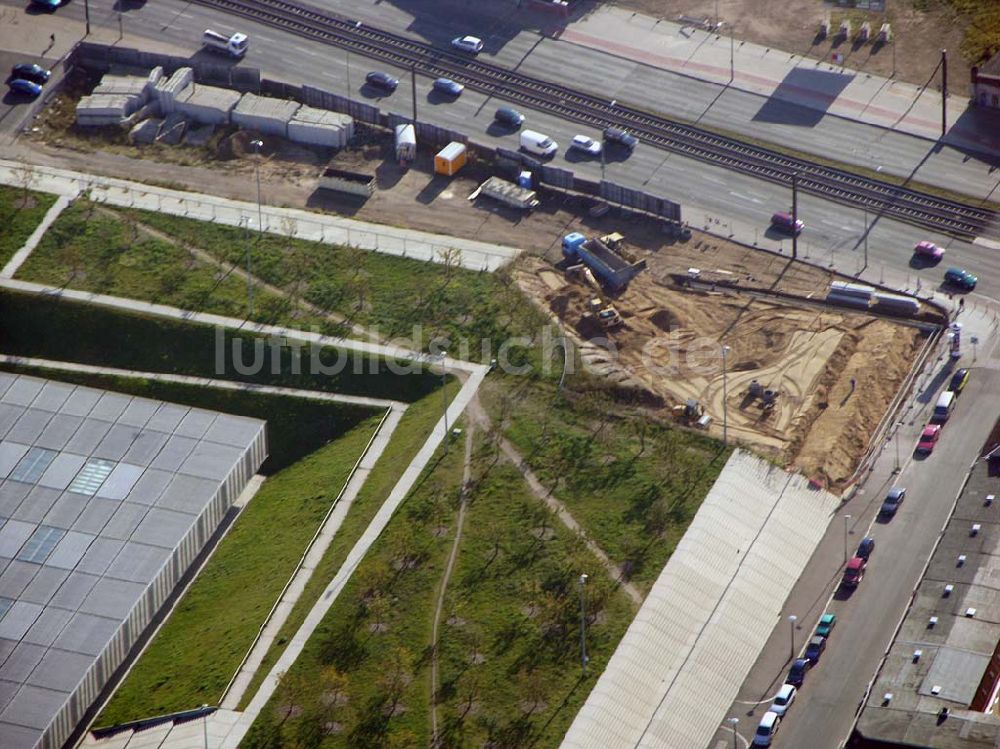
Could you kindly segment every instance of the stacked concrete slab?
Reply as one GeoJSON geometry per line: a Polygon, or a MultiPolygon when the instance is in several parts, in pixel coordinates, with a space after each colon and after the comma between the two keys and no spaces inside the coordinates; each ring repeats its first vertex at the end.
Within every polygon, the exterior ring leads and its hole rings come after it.
{"type": "Polygon", "coordinates": [[[193,69],[185,67],[177,70],[168,78],[162,78],[156,82],[154,89],[154,96],[159,101],[161,112],[166,115],[176,110],[176,101],[187,88],[193,84],[193,69]]]}
{"type": "Polygon", "coordinates": [[[242,97],[232,113],[232,122],[242,128],[287,138],[289,130],[289,124],[301,105],[296,102],[281,99],[267,98],[248,93],[242,97]]]}
{"type": "Polygon", "coordinates": [[[347,115],[306,106],[302,106],[295,113],[287,128],[287,136],[291,141],[329,147],[340,148],[346,146],[353,137],[353,118],[347,115]]]}
{"type": "Polygon", "coordinates": [[[241,95],[237,91],[210,86],[193,84],[178,94],[174,102],[174,111],[178,112],[198,123],[216,125],[229,123],[234,109],[240,100],[241,95]]]}
{"type": "Polygon", "coordinates": [[[85,126],[94,126],[117,125],[141,106],[142,102],[142,97],[125,94],[97,94],[82,97],[76,108],[76,123],[85,126]]]}

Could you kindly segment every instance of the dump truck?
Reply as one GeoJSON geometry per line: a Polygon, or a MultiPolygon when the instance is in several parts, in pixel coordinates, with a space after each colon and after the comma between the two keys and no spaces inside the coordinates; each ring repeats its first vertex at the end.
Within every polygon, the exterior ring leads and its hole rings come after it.
{"type": "MultiPolygon", "coordinates": [[[[572,262],[578,260],[586,264],[604,284],[614,290],[621,290],[633,278],[646,267],[645,259],[634,263],[599,239],[589,239],[577,232],[565,235],[562,243],[563,255],[572,262]]],[[[605,239],[611,239],[619,248],[625,239],[619,235],[607,235],[605,239]]]]}
{"type": "Polygon", "coordinates": [[[323,172],[319,180],[319,188],[358,196],[366,199],[374,193],[376,180],[373,174],[354,172],[328,167],[323,172]]]}
{"type": "Polygon", "coordinates": [[[408,167],[416,157],[416,136],[413,124],[404,124],[396,126],[395,131],[395,151],[397,161],[401,167],[408,167]]]}
{"type": "Polygon", "coordinates": [[[220,33],[210,29],[206,29],[203,34],[203,47],[216,52],[220,52],[237,59],[244,57],[249,47],[249,39],[246,34],[238,32],[228,35],[220,33]]]}
{"type": "Polygon", "coordinates": [[[469,196],[469,200],[474,200],[480,195],[492,198],[504,204],[517,209],[529,210],[540,204],[535,192],[494,176],[486,181],[469,196]]]}

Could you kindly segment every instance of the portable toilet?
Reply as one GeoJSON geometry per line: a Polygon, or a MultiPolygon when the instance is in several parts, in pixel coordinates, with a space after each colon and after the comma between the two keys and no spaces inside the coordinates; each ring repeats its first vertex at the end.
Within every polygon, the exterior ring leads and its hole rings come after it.
{"type": "Polygon", "coordinates": [[[452,176],[466,164],[467,156],[467,147],[463,144],[459,142],[451,142],[435,155],[434,160],[434,164],[435,172],[447,176],[452,176]]]}
{"type": "Polygon", "coordinates": [[[578,255],[577,248],[586,242],[586,237],[582,234],[578,232],[573,232],[564,236],[562,243],[562,250],[565,257],[572,258],[578,255]]]}
{"type": "Polygon", "coordinates": [[[518,186],[527,189],[532,189],[532,175],[531,171],[525,170],[519,173],[517,181],[518,186]]]}

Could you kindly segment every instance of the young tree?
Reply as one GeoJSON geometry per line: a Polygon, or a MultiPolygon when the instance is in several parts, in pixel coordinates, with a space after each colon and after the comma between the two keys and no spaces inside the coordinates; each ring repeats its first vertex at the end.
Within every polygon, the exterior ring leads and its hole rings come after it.
{"type": "Polygon", "coordinates": [[[389,662],[386,664],[378,683],[379,688],[383,696],[383,705],[385,713],[389,716],[395,714],[406,688],[413,679],[413,657],[409,650],[398,645],[390,654],[389,662]]]}

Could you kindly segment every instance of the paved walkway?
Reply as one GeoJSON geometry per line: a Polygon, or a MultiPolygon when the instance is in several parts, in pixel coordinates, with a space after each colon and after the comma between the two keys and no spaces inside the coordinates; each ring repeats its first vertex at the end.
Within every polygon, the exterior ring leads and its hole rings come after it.
{"type": "Polygon", "coordinates": [[[451,262],[472,270],[494,271],[512,261],[521,253],[519,249],[472,240],[445,236],[290,208],[266,206],[209,195],[168,189],[152,185],[39,165],[26,166],[14,161],[0,160],[0,184],[23,187],[27,180],[33,189],[70,197],[79,193],[87,195],[93,200],[120,207],[142,209],[258,231],[261,221],[265,232],[325,243],[375,251],[385,254],[440,263],[451,262]]]}
{"type": "MultiPolygon", "coordinates": [[[[841,116],[937,141],[941,133],[941,96],[936,79],[930,88],[869,75],[833,64],[738,40],[732,45],[725,26],[716,34],[613,7],[601,7],[556,34],[556,38],[699,79],[729,86],[731,73],[733,87],[841,116]]],[[[1000,153],[1000,111],[968,107],[968,98],[952,93],[948,98],[948,142],[956,146],[1000,153]]],[[[968,80],[952,80],[952,91],[968,92],[968,80]]],[[[879,54],[892,54],[890,46],[879,54]]]]}
{"type": "Polygon", "coordinates": [[[70,203],[71,197],[66,195],[60,195],[56,201],[46,213],[42,220],[26,241],[24,246],[18,249],[4,268],[0,272],[0,277],[11,278],[15,275],[20,266],[27,260],[48,229],[61,213],[70,203]]]}

